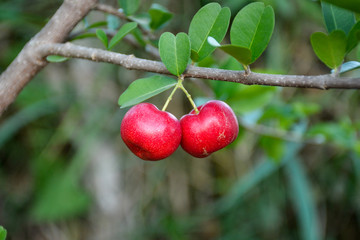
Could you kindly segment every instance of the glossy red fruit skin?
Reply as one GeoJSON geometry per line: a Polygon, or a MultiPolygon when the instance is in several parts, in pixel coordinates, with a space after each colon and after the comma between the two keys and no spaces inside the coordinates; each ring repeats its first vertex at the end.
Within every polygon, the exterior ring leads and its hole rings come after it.
{"type": "Polygon", "coordinates": [[[122,121],[120,129],[122,139],[127,146],[135,155],[144,160],[155,161],[163,159],[169,156],[177,149],[180,144],[181,138],[181,128],[178,119],[170,113],[164,111],[160,111],[157,107],[149,103],[141,103],[128,110],[122,121]]]}
{"type": "Polygon", "coordinates": [[[210,154],[223,148],[234,141],[238,137],[239,128],[237,119],[232,109],[224,102],[217,100],[212,100],[199,107],[199,114],[195,114],[195,109],[188,114],[183,116],[180,120],[182,131],[182,136],[181,145],[184,150],[193,156],[199,158],[203,158],[209,156],[210,154]]]}

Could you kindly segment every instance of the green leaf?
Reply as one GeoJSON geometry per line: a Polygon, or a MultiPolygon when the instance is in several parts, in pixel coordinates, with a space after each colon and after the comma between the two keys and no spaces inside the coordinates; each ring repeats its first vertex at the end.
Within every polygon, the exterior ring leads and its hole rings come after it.
{"type": "Polygon", "coordinates": [[[67,58],[62,56],[54,55],[50,55],[46,57],[47,61],[50,62],[63,62],[69,59],[67,58]]]}
{"type": "Polygon", "coordinates": [[[336,30],[329,34],[331,35],[326,35],[325,33],[319,32],[313,33],[311,36],[311,43],[314,51],[320,60],[328,66],[329,68],[334,69],[341,65],[346,53],[346,37],[345,33],[341,30],[336,30]]]}
{"type": "Polygon", "coordinates": [[[271,137],[266,136],[262,136],[260,140],[260,144],[262,148],[263,148],[270,159],[276,162],[278,162],[280,161],[285,149],[284,150],[285,145],[283,140],[271,137]]]}
{"type": "Polygon", "coordinates": [[[5,240],[7,235],[7,233],[6,229],[4,229],[1,225],[0,227],[0,240],[5,240]]]}
{"type": "Polygon", "coordinates": [[[140,0],[118,0],[118,2],[120,6],[124,11],[124,13],[128,16],[133,15],[138,9],[140,4],[140,0]]]}
{"type": "Polygon", "coordinates": [[[192,20],[190,24],[189,31],[189,36],[191,43],[192,54],[191,56],[192,60],[198,62],[200,61],[212,53],[216,49],[208,43],[207,38],[210,36],[217,40],[215,41],[221,42],[225,36],[229,25],[231,13],[229,8],[223,8],[217,3],[209,3],[200,9],[195,15],[192,20]]]}
{"type": "Polygon", "coordinates": [[[327,141],[333,142],[334,143],[338,146],[346,149],[348,148],[352,148],[354,145],[356,141],[356,126],[354,126],[354,124],[347,122],[329,122],[325,123],[320,123],[313,126],[308,132],[309,136],[315,137],[319,137],[319,136],[323,137],[327,141]]]}
{"type": "Polygon", "coordinates": [[[349,33],[348,35],[347,44],[347,53],[351,51],[351,50],[355,48],[360,41],[360,21],[358,21],[352,28],[349,33]]]}
{"type": "Polygon", "coordinates": [[[162,27],[173,17],[173,14],[168,11],[167,9],[162,6],[158,4],[154,3],[148,11],[151,19],[150,24],[150,28],[154,30],[160,29],[162,27]]]}
{"type": "Polygon", "coordinates": [[[129,86],[119,98],[118,103],[122,108],[128,107],[139,103],[160,93],[176,85],[176,80],[168,77],[157,75],[155,75],[150,77],[146,78],[139,79],[130,84],[129,86]]]}
{"type": "Polygon", "coordinates": [[[297,157],[295,157],[289,161],[285,166],[285,170],[286,169],[290,195],[293,203],[300,227],[302,239],[311,240],[318,240],[322,239],[319,229],[322,229],[319,225],[319,217],[316,208],[316,204],[313,196],[312,195],[312,190],[311,185],[306,175],[306,171],[301,163],[303,161],[297,157]]]}
{"type": "Polygon", "coordinates": [[[124,38],[125,36],[136,28],[138,24],[134,22],[130,22],[125,24],[119,29],[119,30],[116,34],[111,40],[108,47],[108,50],[110,50],[124,38]]]}
{"type": "Polygon", "coordinates": [[[79,35],[78,35],[71,39],[70,41],[78,40],[79,39],[92,38],[96,37],[96,33],[84,33],[79,35]]]}
{"type": "Polygon", "coordinates": [[[233,109],[235,113],[242,114],[254,111],[255,110],[260,109],[267,105],[275,95],[277,89],[276,87],[262,86],[257,85],[251,86],[242,85],[237,87],[236,91],[231,95],[227,101],[233,109]]]}
{"type": "Polygon", "coordinates": [[[107,22],[105,21],[98,21],[100,22],[96,22],[86,27],[86,29],[98,28],[99,27],[107,26],[107,22]]]}
{"type": "Polygon", "coordinates": [[[108,14],[106,18],[107,20],[107,28],[110,30],[114,30],[114,31],[118,29],[119,28],[121,23],[119,17],[109,14],[109,16],[108,14]]]}
{"type": "Polygon", "coordinates": [[[107,49],[108,46],[108,39],[106,33],[103,31],[105,30],[99,29],[96,30],[96,35],[99,40],[100,38],[100,40],[107,49]]]}
{"type": "Polygon", "coordinates": [[[335,5],[337,5],[336,6],[344,8],[354,12],[360,13],[360,7],[359,0],[321,0],[335,5]]]}
{"type": "Polygon", "coordinates": [[[135,28],[132,33],[132,34],[139,44],[144,47],[146,46],[146,43],[142,34],[142,33],[139,28],[135,28]]]}
{"type": "Polygon", "coordinates": [[[288,143],[285,148],[285,152],[281,159],[280,163],[276,164],[268,159],[263,159],[263,161],[254,166],[252,170],[237,180],[227,194],[222,198],[218,204],[216,211],[220,213],[225,213],[229,211],[233,211],[236,207],[240,205],[245,198],[247,193],[258,186],[261,182],[265,180],[270,176],[276,171],[289,161],[295,157],[301,147],[301,145],[297,143],[288,143]]]}
{"type": "Polygon", "coordinates": [[[190,55],[190,44],[189,37],[184,33],[178,33],[175,37],[171,32],[166,32],[161,35],[159,42],[159,50],[161,59],[165,65],[169,72],[179,77],[185,70],[187,66],[190,55]]]}
{"type": "Polygon", "coordinates": [[[252,54],[251,63],[253,63],[263,52],[266,48],[269,42],[273,32],[274,28],[275,20],[273,8],[270,6],[265,7],[264,3],[258,2],[249,4],[238,12],[232,24],[230,32],[231,44],[241,46],[250,49],[252,54]]]}
{"type": "Polygon", "coordinates": [[[322,10],[326,26],[328,33],[330,33],[335,30],[343,30],[347,35],[353,26],[355,23],[355,14],[347,10],[325,2],[321,2],[322,8],[322,10]]]}
{"type": "Polygon", "coordinates": [[[209,44],[220,49],[233,57],[238,61],[245,66],[249,65],[251,61],[251,53],[250,49],[244,47],[233,45],[222,45],[222,46],[213,38],[212,37],[208,37],[208,40],[209,44]]]}
{"type": "Polygon", "coordinates": [[[53,175],[44,185],[39,191],[31,208],[30,213],[33,218],[37,221],[48,221],[61,220],[72,217],[76,215],[84,213],[87,210],[90,203],[90,198],[88,194],[82,189],[80,187],[73,179],[61,171],[57,171],[53,175]]]}

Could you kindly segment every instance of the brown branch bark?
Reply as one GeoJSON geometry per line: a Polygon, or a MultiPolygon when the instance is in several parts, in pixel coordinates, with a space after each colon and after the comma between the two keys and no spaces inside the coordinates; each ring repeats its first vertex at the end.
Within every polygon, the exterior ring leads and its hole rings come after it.
{"type": "Polygon", "coordinates": [[[0,115],[4,112],[7,107],[12,103],[23,88],[41,69],[47,65],[47,61],[43,59],[43,55],[39,52],[35,50],[46,43],[58,43],[63,42],[70,32],[75,26],[94,6],[97,2],[97,0],[65,0],[63,3],[54,15],[41,31],[30,40],[16,58],[0,76],[0,115]]]}
{"type": "MultiPolygon", "coordinates": [[[[247,75],[244,71],[237,71],[207,68],[192,66],[190,64],[184,74],[184,78],[199,78],[226,81],[240,83],[248,85],[262,85],[288,87],[306,88],[329,89],[335,88],[344,89],[360,89],[360,78],[348,78],[338,77],[331,75],[304,76],[300,75],[280,75],[255,73],[253,72],[247,75]]],[[[38,51],[40,52],[42,56],[53,55],[58,55],[71,58],[79,58],[94,61],[105,62],[119,65],[132,70],[139,70],[163,74],[170,74],[162,62],[137,58],[132,55],[128,55],[92,48],[75,45],[70,43],[64,44],[47,44],[40,46],[38,51]]]]}

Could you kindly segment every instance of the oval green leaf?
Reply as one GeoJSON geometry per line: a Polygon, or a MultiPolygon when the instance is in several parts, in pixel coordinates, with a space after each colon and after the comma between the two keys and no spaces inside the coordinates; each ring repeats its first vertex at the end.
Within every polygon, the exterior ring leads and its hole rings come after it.
{"type": "Polygon", "coordinates": [[[324,33],[320,32],[313,33],[311,36],[311,42],[313,49],[315,53],[322,62],[326,64],[329,68],[334,69],[341,65],[345,56],[346,52],[346,37],[345,33],[341,30],[334,30],[329,36],[324,33]]]}
{"type": "Polygon", "coordinates": [[[354,12],[360,13],[360,7],[359,0],[322,0],[332,4],[333,4],[342,8],[344,8],[354,12]]]}
{"type": "Polygon", "coordinates": [[[351,50],[355,48],[360,41],[360,21],[358,21],[352,28],[349,33],[347,41],[347,53],[351,51],[351,50]]]}
{"type": "Polygon", "coordinates": [[[221,50],[233,57],[239,62],[243,65],[246,66],[251,63],[251,51],[248,49],[244,47],[233,45],[220,45],[214,38],[210,37],[208,39],[209,44],[215,47],[217,47],[221,50]]]}
{"type": "Polygon", "coordinates": [[[108,50],[110,50],[124,38],[125,36],[136,28],[138,24],[134,22],[130,22],[125,24],[119,29],[119,30],[116,34],[111,40],[108,47],[108,50]]]}
{"type": "Polygon", "coordinates": [[[154,3],[148,11],[151,19],[150,24],[149,24],[151,29],[155,30],[159,29],[165,25],[173,16],[173,14],[169,12],[166,8],[158,4],[154,3]]]}
{"type": "Polygon", "coordinates": [[[106,33],[103,31],[105,30],[99,29],[96,30],[96,35],[97,37],[103,44],[107,49],[108,46],[108,39],[106,33]]]}
{"type": "Polygon", "coordinates": [[[354,13],[350,11],[325,2],[321,2],[322,10],[325,23],[328,33],[330,33],[335,30],[342,30],[347,34],[348,34],[355,23],[355,17],[354,13]]]}
{"type": "Polygon", "coordinates": [[[164,64],[169,71],[171,73],[179,77],[185,70],[187,66],[190,55],[190,44],[189,37],[184,33],[178,33],[175,37],[171,32],[166,32],[161,35],[159,42],[159,51],[161,59],[164,64]]]}
{"type": "Polygon", "coordinates": [[[123,10],[126,15],[129,16],[134,14],[138,9],[140,4],[140,0],[118,0],[118,2],[120,6],[123,10]]]}
{"type": "Polygon", "coordinates": [[[7,235],[7,231],[1,226],[0,227],[0,240],[5,240],[7,235]]]}
{"type": "Polygon", "coordinates": [[[190,24],[189,31],[189,36],[191,43],[191,48],[193,53],[191,56],[192,60],[198,62],[205,58],[215,50],[215,47],[211,46],[207,41],[207,38],[210,36],[214,38],[219,42],[221,42],[225,36],[229,25],[231,13],[229,8],[223,8],[217,3],[209,3],[200,9],[195,15],[192,20],[190,24]]]}
{"type": "Polygon", "coordinates": [[[231,27],[230,33],[231,43],[232,45],[236,45],[250,49],[252,54],[251,63],[253,63],[263,52],[266,48],[269,42],[273,32],[274,28],[275,21],[274,10],[270,5],[265,7],[264,3],[257,2],[249,4],[241,10],[239,12],[236,16],[231,27]]]}
{"type": "Polygon", "coordinates": [[[122,109],[123,108],[128,107],[139,103],[160,93],[176,85],[176,80],[165,76],[155,75],[150,77],[146,78],[139,79],[130,84],[129,86],[119,98],[118,103],[122,109]]]}
{"type": "Polygon", "coordinates": [[[100,22],[96,22],[86,27],[86,29],[90,29],[95,28],[107,26],[107,22],[105,21],[98,21],[100,22]]]}

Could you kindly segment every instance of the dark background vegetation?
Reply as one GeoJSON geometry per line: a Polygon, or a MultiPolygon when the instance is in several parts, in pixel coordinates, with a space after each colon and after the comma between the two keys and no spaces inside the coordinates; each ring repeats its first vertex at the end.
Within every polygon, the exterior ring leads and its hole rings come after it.
{"type": "MultiPolygon", "coordinates": [[[[133,80],[148,75],[148,73],[132,71],[113,65],[73,59],[64,63],[50,64],[27,85],[15,102],[0,119],[0,222],[8,231],[8,239],[62,239],[172,239],[176,240],[199,239],[308,239],[360,239],[360,113],[359,109],[360,95],[358,90],[320,90],[251,86],[205,80],[185,80],[185,86],[199,103],[210,98],[222,99],[231,105],[239,117],[240,135],[235,143],[205,159],[195,159],[179,148],[170,158],[157,162],[145,162],[134,156],[125,146],[120,137],[119,131],[121,120],[127,109],[119,109],[117,102],[119,96],[133,80]]],[[[314,75],[329,73],[328,69],[316,57],[308,40],[314,31],[325,31],[319,2],[308,0],[269,0],[264,2],[273,6],[276,14],[275,32],[267,50],[251,69],[256,72],[314,75]]],[[[0,72],[4,71],[28,40],[38,32],[60,5],[62,1],[26,0],[1,0],[0,5],[0,72]]],[[[211,1],[175,0],[154,1],[168,8],[175,16],[163,31],[186,32],[192,17],[199,8],[211,1]]],[[[232,69],[241,69],[235,61],[217,51],[201,65],[232,69]]],[[[183,94],[179,91],[167,109],[179,118],[192,108],[183,94]]],[[[125,42],[113,50],[146,58],[153,58],[142,48],[135,48],[125,42]]],[[[243,6],[252,1],[227,0],[220,3],[231,8],[233,17],[243,6]]],[[[108,16],[93,11],[87,18],[90,23],[106,20],[108,16]]],[[[95,38],[75,41],[75,43],[102,48],[100,41],[95,38]]],[[[170,92],[166,92],[149,100],[161,108],[170,92]]],[[[142,0],[140,12],[146,12],[152,1],[142,0]]],[[[359,46],[350,55],[349,60],[360,59],[359,46]]],[[[360,77],[360,71],[352,71],[348,76],[360,77]]],[[[116,0],[107,4],[117,5],[116,0]]],[[[161,31],[154,33],[160,37],[161,31]]]]}

